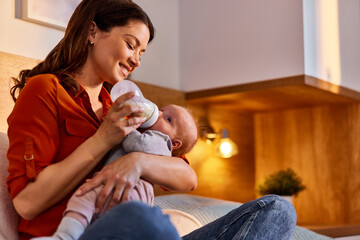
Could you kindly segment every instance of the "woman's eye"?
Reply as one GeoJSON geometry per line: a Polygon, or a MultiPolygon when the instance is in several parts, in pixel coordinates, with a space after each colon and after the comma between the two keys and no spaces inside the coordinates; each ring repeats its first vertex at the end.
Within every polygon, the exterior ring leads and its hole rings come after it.
{"type": "Polygon", "coordinates": [[[171,119],[172,118],[168,117],[165,119],[170,123],[171,123],[171,119]]]}
{"type": "Polygon", "coordinates": [[[134,50],[134,47],[130,44],[127,42],[126,42],[129,49],[134,50]]]}

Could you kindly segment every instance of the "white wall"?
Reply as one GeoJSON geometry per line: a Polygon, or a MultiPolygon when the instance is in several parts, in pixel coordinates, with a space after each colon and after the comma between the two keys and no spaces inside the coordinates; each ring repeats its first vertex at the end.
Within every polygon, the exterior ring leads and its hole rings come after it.
{"type": "Polygon", "coordinates": [[[338,1],[339,7],[339,18],[340,36],[340,45],[341,53],[340,51],[341,67],[341,85],[350,88],[360,91],[360,26],[360,0],[349,0],[343,1],[338,1]]]}
{"type": "Polygon", "coordinates": [[[133,0],[137,3],[145,10],[151,19],[156,29],[155,37],[152,43],[148,47],[145,54],[142,56],[141,67],[136,70],[133,75],[134,79],[144,82],[157,85],[175,89],[180,89],[179,68],[180,55],[179,48],[179,43],[180,39],[179,32],[179,0],[133,0]]]}
{"type": "MultiPolygon", "coordinates": [[[[144,82],[175,89],[180,89],[179,76],[179,21],[178,0],[135,0],[150,16],[157,30],[155,38],[142,58],[142,66],[134,72],[133,77],[137,80],[144,82]]],[[[0,0],[0,51],[42,60],[61,39],[65,32],[19,19],[15,17],[15,2],[19,3],[21,0],[0,0]]]]}
{"type": "Polygon", "coordinates": [[[304,74],[303,28],[302,15],[302,1],[296,0],[225,0],[221,1],[215,0],[180,0],[180,69],[181,89],[187,91],[203,89],[258,81],[295,75],[304,74]]]}
{"type": "Polygon", "coordinates": [[[15,18],[15,0],[2,0],[0,3],[0,51],[6,52],[22,56],[38,59],[44,59],[50,51],[59,41],[63,36],[65,32],[58,30],[21,20],[15,18]]]}
{"type": "MultiPolygon", "coordinates": [[[[360,0],[334,0],[221,0],[135,0],[150,16],[157,30],[154,41],[150,44],[142,60],[142,66],[132,75],[136,80],[179,90],[190,91],[264,80],[302,74],[306,74],[360,91],[360,82],[357,78],[360,74],[360,0]]],[[[28,22],[15,18],[15,3],[21,0],[2,0],[0,4],[0,51],[42,60],[64,35],[63,31],[28,22]]]]}

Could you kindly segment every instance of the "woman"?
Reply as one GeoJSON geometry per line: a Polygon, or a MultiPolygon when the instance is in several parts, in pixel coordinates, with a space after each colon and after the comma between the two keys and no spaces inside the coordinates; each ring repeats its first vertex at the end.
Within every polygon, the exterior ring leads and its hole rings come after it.
{"type": "MultiPolygon", "coordinates": [[[[8,153],[9,165],[9,176],[7,180],[14,205],[21,217],[19,228],[20,239],[28,239],[34,236],[51,236],[59,223],[67,202],[74,190],[99,169],[106,154],[129,133],[139,127],[143,120],[138,117],[125,118],[135,113],[142,112],[141,108],[122,105],[126,100],[133,97],[133,93],[123,94],[113,104],[102,83],[114,84],[122,80],[140,65],[140,57],[145,51],[148,43],[153,39],[154,29],[149,18],[141,8],[131,1],[119,0],[83,0],[76,9],[70,20],[64,37],[50,53],[44,61],[31,70],[23,70],[11,92],[16,104],[8,119],[9,127],[8,133],[10,145],[8,153]],[[19,98],[15,96],[20,89],[19,98]]],[[[126,200],[130,189],[134,188],[140,177],[173,191],[189,191],[196,187],[196,174],[183,159],[179,158],[149,155],[142,153],[132,153],[118,159],[105,167],[89,182],[83,186],[80,195],[101,184],[105,185],[96,203],[97,211],[101,210],[107,196],[113,193],[110,207],[126,200]]],[[[288,239],[295,225],[296,216],[292,207],[274,195],[249,203],[211,224],[183,238],[188,239],[207,239],[219,234],[224,239],[252,239],[256,236],[276,237],[273,239],[288,239]]],[[[162,215],[159,210],[140,203],[128,202],[116,206],[99,219],[86,230],[81,239],[98,239],[104,237],[112,239],[180,239],[167,216],[162,215]]]]}

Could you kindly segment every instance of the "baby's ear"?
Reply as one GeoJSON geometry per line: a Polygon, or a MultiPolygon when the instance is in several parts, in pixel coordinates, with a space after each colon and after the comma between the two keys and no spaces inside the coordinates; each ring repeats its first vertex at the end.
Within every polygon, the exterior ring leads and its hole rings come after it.
{"type": "Polygon", "coordinates": [[[176,139],[175,139],[173,140],[172,141],[172,149],[177,149],[181,147],[182,146],[182,142],[180,140],[176,139]]]}

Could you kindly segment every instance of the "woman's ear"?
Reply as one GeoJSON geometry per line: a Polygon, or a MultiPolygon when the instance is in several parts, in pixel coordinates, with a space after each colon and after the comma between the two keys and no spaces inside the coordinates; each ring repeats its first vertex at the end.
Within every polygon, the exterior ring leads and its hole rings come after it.
{"type": "Polygon", "coordinates": [[[93,20],[90,26],[88,39],[91,45],[92,44],[94,43],[97,29],[96,23],[93,20]]]}
{"type": "Polygon", "coordinates": [[[180,140],[176,139],[175,139],[173,140],[172,141],[172,149],[177,149],[181,147],[182,146],[182,142],[180,140]]]}

